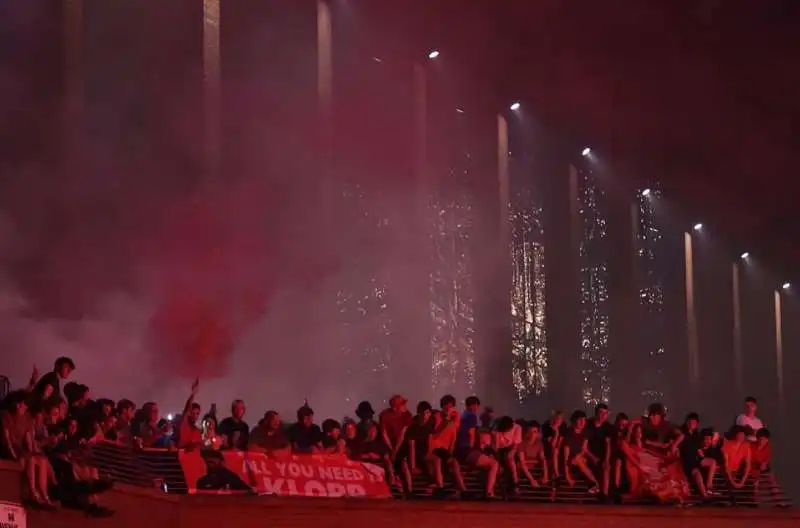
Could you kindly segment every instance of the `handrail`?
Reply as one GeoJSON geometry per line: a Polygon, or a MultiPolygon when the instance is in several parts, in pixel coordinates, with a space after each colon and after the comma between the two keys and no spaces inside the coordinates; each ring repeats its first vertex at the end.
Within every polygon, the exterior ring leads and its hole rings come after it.
{"type": "MultiPolygon", "coordinates": [[[[102,476],[121,483],[152,488],[159,488],[169,494],[184,494],[188,492],[179,457],[182,450],[165,448],[134,448],[114,443],[101,441],[85,447],[82,460],[98,469],[102,476]]],[[[723,492],[716,502],[746,506],[789,506],[791,502],[780,489],[773,490],[765,472],[760,478],[758,490],[751,480],[745,488],[728,493],[723,475],[719,473],[715,479],[715,489],[723,492]]],[[[575,486],[565,486],[532,488],[523,477],[520,482],[520,493],[514,500],[522,502],[574,503],[591,504],[598,500],[588,492],[589,486],[579,481],[575,486]]],[[[480,496],[482,481],[479,472],[466,471],[464,477],[470,495],[480,496]]],[[[416,476],[414,484],[415,492],[411,498],[431,498],[431,493],[423,476],[416,476]]],[[[700,496],[693,496],[690,502],[699,502],[700,496]]]]}

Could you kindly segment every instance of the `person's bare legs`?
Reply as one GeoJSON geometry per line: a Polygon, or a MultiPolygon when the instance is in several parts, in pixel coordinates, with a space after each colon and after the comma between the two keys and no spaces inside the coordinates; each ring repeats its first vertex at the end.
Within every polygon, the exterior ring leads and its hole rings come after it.
{"type": "MultiPolygon", "coordinates": [[[[710,460],[706,466],[708,469],[708,475],[706,481],[706,488],[707,492],[712,492],[713,490],[714,477],[716,473],[718,467],[716,461],[710,460]]],[[[705,466],[705,460],[704,463],[705,466]]]]}
{"type": "Polygon", "coordinates": [[[37,466],[33,457],[29,456],[22,460],[26,482],[31,499],[37,502],[42,502],[43,498],[40,495],[36,482],[37,466]]]}
{"type": "Polygon", "coordinates": [[[402,473],[407,492],[410,493],[412,492],[413,484],[412,477],[408,461],[407,459],[404,459],[401,464],[402,473]]]}
{"type": "Polygon", "coordinates": [[[516,461],[516,453],[510,450],[505,456],[505,461],[507,468],[511,475],[512,480],[515,490],[519,487],[519,476],[516,461]]]}
{"type": "Polygon", "coordinates": [[[434,481],[436,487],[440,489],[444,487],[443,482],[442,459],[435,455],[432,461],[434,481]]]}
{"type": "Polygon", "coordinates": [[[482,454],[477,458],[476,466],[487,471],[486,493],[487,497],[493,497],[495,496],[494,492],[499,465],[496,459],[482,454]]]}
{"type": "Polygon", "coordinates": [[[579,469],[579,470],[588,481],[592,483],[592,488],[595,492],[599,490],[599,485],[593,473],[590,469],[586,464],[585,460],[581,457],[576,457],[573,461],[573,465],[579,469]]]}
{"type": "Polygon", "coordinates": [[[529,464],[532,466],[533,462],[529,463],[525,458],[523,453],[519,453],[519,468],[530,483],[532,487],[537,488],[539,487],[539,483],[533,476],[532,472],[530,471],[529,464]]]}
{"type": "Polygon", "coordinates": [[[602,471],[602,492],[606,498],[609,496],[610,486],[610,465],[607,466],[604,462],[603,464],[602,471]]]}
{"type": "Polygon", "coordinates": [[[628,498],[632,498],[636,497],[639,493],[639,480],[638,473],[629,461],[625,466],[626,472],[628,476],[629,490],[627,496],[628,498]]]}
{"type": "Polygon", "coordinates": [[[32,462],[35,467],[36,478],[38,485],[38,490],[42,498],[46,502],[50,503],[48,486],[49,482],[49,462],[43,457],[32,457],[32,462]]]}
{"type": "Polygon", "coordinates": [[[708,492],[704,482],[702,472],[698,469],[693,469],[691,475],[694,480],[697,487],[702,497],[708,497],[708,492]]]}
{"type": "Polygon", "coordinates": [[[614,481],[616,490],[619,492],[621,486],[622,466],[622,459],[617,459],[614,463],[614,481]]]}
{"type": "Polygon", "coordinates": [[[454,481],[459,492],[465,492],[466,488],[460,468],[460,465],[457,460],[451,459],[449,462],[449,469],[453,476],[454,481]]]}

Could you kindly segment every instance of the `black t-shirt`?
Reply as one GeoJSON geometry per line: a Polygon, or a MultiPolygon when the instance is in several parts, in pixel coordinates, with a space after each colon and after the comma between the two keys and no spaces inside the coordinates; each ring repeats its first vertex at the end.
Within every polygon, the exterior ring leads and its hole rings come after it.
{"type": "Polygon", "coordinates": [[[415,452],[418,457],[426,454],[428,448],[430,435],[433,433],[435,426],[435,420],[431,419],[424,423],[421,423],[419,419],[415,417],[406,435],[406,440],[413,440],[415,443],[415,452]]]}
{"type": "Polygon", "coordinates": [[[324,435],[322,439],[322,446],[324,450],[331,451],[335,451],[338,447],[339,443],[339,439],[333,437],[329,435],[324,435]]]}
{"type": "Polygon", "coordinates": [[[616,431],[615,427],[611,424],[607,422],[603,422],[599,427],[592,421],[587,425],[586,429],[589,433],[588,446],[589,451],[596,456],[602,459],[606,456],[607,440],[615,441],[616,431]]]}
{"type": "Polygon", "coordinates": [[[390,451],[381,438],[377,438],[373,440],[365,440],[360,444],[358,452],[359,456],[363,458],[373,459],[376,457],[383,459],[390,451]]]}
{"type": "Polygon", "coordinates": [[[681,458],[685,460],[692,460],[698,456],[698,451],[702,446],[702,438],[698,430],[693,431],[695,432],[689,433],[685,429],[681,431],[684,434],[684,438],[679,447],[681,458]]]}
{"type": "Polygon", "coordinates": [[[236,419],[232,417],[227,417],[219,424],[219,434],[225,436],[227,441],[227,446],[233,449],[246,450],[249,439],[249,427],[247,423],[241,420],[236,419]]]}
{"type": "Polygon", "coordinates": [[[95,435],[98,423],[98,414],[96,405],[93,401],[89,401],[85,405],[80,407],[74,405],[69,409],[68,414],[69,418],[73,419],[77,422],[78,428],[78,435],[80,438],[89,439],[95,435]]]}
{"type": "Polygon", "coordinates": [[[306,453],[311,452],[313,447],[321,443],[323,436],[321,429],[316,424],[312,424],[311,427],[305,427],[299,423],[295,423],[290,428],[288,432],[289,439],[294,445],[295,451],[306,453]]]}
{"type": "Polygon", "coordinates": [[[553,452],[550,440],[558,433],[562,439],[566,436],[568,429],[567,425],[563,423],[558,427],[558,431],[552,426],[551,422],[547,421],[542,428],[542,432],[544,443],[545,452],[548,459],[552,456],[553,452]]]}
{"type": "Polygon", "coordinates": [[[571,460],[575,456],[581,453],[584,441],[588,440],[591,436],[589,430],[585,428],[579,432],[575,431],[574,429],[570,428],[567,432],[564,438],[564,447],[569,447],[570,452],[569,457],[571,460]]]}
{"type": "Polygon", "coordinates": [[[698,452],[698,458],[701,460],[707,458],[716,461],[718,465],[724,465],[724,457],[721,448],[717,446],[712,446],[707,448],[700,448],[702,455],[698,452]]]}
{"type": "Polygon", "coordinates": [[[40,403],[44,406],[57,403],[60,398],[60,376],[55,371],[51,371],[40,378],[33,391],[36,403],[40,403]],[[44,396],[45,391],[48,386],[53,388],[50,396],[46,400],[44,396]]]}
{"type": "Polygon", "coordinates": [[[268,430],[264,426],[258,425],[252,432],[250,436],[250,440],[254,445],[259,447],[268,451],[279,451],[288,448],[290,445],[289,440],[282,429],[268,430]]]}
{"type": "Polygon", "coordinates": [[[643,440],[645,440],[662,443],[666,443],[672,440],[675,436],[675,427],[667,421],[663,419],[658,425],[654,425],[647,419],[642,420],[642,430],[643,440]]]}

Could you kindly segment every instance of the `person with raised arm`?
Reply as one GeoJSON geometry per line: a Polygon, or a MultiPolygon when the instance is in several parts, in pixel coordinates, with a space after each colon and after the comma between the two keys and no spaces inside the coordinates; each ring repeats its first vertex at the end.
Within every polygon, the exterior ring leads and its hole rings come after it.
{"type": "Polygon", "coordinates": [[[202,429],[199,424],[201,413],[201,406],[194,401],[199,388],[199,378],[194,381],[191,387],[191,392],[189,397],[186,402],[178,429],[178,447],[181,449],[194,449],[203,447],[203,434],[202,429]]]}

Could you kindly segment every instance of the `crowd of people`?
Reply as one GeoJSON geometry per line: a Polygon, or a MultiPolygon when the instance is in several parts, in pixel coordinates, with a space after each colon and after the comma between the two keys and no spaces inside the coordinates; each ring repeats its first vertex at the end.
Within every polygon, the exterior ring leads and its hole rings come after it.
{"type": "Polygon", "coordinates": [[[533,487],[574,486],[580,479],[600,500],[617,501],[648,498],[682,506],[693,490],[705,499],[744,488],[750,479],[756,489],[764,473],[772,487],[770,433],[757,415],[756,398],[746,398],[743,411],[724,434],[703,426],[697,413],[689,413],[681,426],[668,422],[663,404],[653,403],[644,417],[631,417],[619,412],[612,421],[607,404],[597,404],[592,417],[577,409],[568,418],[557,410],[543,423],[497,416],[474,395],[467,398],[461,411],[453,395],[442,396],[438,409],[422,400],[411,414],[406,397],[394,395],[386,409],[377,414],[368,401],[361,402],[355,411],[357,420],[324,420],[319,427],[308,401],[296,411],[296,422],[286,425],[277,411],[268,411],[252,429],[245,420],[246,406],[242,400],[233,400],[229,416],[219,422],[215,405],[205,414],[196,399],[200,380],[195,380],[181,416],[165,419],[154,401],[138,406],[129,400],[92,399],[88,386],[66,381],[76,366],[70,358],[58,358],[52,371],[39,378],[35,369],[27,389],[11,392],[2,404],[2,458],[18,461],[25,470],[28,500],[41,509],[68,503],[98,517],[112,513],[97,504],[97,495],[110,486],[80,455],[91,443],[111,442],[137,449],[152,448],[196,450],[245,450],[280,457],[298,453],[339,453],[356,460],[384,466],[389,484],[410,495],[421,473],[432,492],[459,497],[466,493],[464,471],[481,471],[485,499],[517,495],[523,478],[533,487]],[[717,474],[724,476],[724,490],[714,489],[717,474]],[[445,474],[454,485],[445,487],[445,474]]]}

